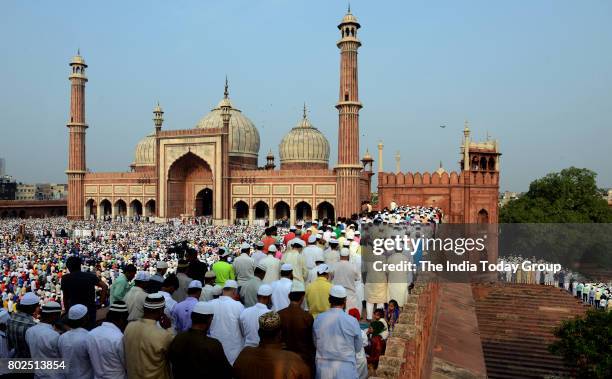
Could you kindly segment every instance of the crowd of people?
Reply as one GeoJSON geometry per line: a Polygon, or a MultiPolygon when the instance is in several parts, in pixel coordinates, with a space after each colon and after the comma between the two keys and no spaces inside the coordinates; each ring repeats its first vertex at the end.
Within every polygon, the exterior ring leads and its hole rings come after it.
{"type": "Polygon", "coordinates": [[[166,223],[99,221],[70,221],[60,218],[5,221],[0,226],[0,256],[3,266],[1,281],[3,309],[0,313],[0,332],[7,336],[0,348],[1,357],[45,359],[66,359],[70,368],[68,374],[54,373],[39,377],[102,378],[142,378],[189,377],[203,367],[215,377],[256,378],[282,377],[297,378],[365,378],[376,366],[407,296],[410,279],[407,275],[394,285],[404,290],[392,291],[386,280],[365,282],[366,273],[361,266],[361,231],[364,224],[402,223],[407,224],[439,222],[440,213],[435,209],[399,207],[360,218],[332,222],[325,220],[303,223],[288,228],[239,225],[217,226],[191,221],[172,220],[166,223]]]}
{"type": "Polygon", "coordinates": [[[536,284],[554,286],[565,289],[575,297],[594,308],[608,311],[612,310],[611,297],[612,299],[612,283],[605,283],[589,281],[582,275],[567,268],[562,268],[558,273],[551,270],[543,269],[524,271],[522,263],[528,261],[528,262],[541,264],[540,267],[552,267],[550,263],[536,257],[528,258],[519,256],[506,256],[498,258],[498,263],[517,264],[517,271],[508,270],[499,274],[500,281],[508,283],[531,284],[536,284]]]}

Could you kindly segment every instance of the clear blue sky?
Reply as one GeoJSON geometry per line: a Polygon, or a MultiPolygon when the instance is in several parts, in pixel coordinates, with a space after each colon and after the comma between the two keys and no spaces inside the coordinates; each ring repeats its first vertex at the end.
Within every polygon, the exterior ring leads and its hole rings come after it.
{"type": "MultiPolygon", "coordinates": [[[[262,139],[260,162],[271,147],[275,153],[282,137],[299,119],[303,102],[309,103],[311,120],[328,138],[332,146],[331,166],[336,162],[338,71],[337,24],[346,10],[346,1],[292,1],[5,1],[0,4],[0,33],[2,40],[0,66],[0,156],[5,157],[9,173],[24,182],[65,181],[68,106],[69,100],[68,63],[78,47],[89,65],[87,93],[87,164],[93,171],[128,170],[138,140],[153,130],[151,110],[158,99],[165,111],[165,129],[191,128],[221,99],[225,74],[229,75],[231,100],[258,126],[262,139]]],[[[605,0],[579,1],[351,1],[350,5],[361,23],[360,78],[362,154],[367,146],[374,155],[379,138],[385,142],[385,169],[394,169],[393,154],[401,150],[403,171],[434,171],[441,159],[447,169],[456,169],[463,121],[469,118],[474,136],[483,140],[487,132],[500,141],[502,152],[502,190],[525,190],[532,179],[572,165],[596,170],[600,187],[612,187],[610,156],[612,126],[612,2],[605,0]]]]}

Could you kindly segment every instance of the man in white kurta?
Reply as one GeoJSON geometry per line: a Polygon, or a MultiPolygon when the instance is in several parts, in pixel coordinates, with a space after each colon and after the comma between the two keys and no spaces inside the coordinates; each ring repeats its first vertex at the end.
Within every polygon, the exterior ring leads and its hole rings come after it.
{"type": "Polygon", "coordinates": [[[239,288],[254,276],[255,263],[254,261],[249,255],[250,249],[250,245],[246,243],[243,243],[240,248],[240,254],[233,262],[233,266],[236,277],[237,284],[239,288]]]}
{"type": "MultiPolygon", "coordinates": [[[[408,271],[388,271],[388,294],[389,300],[395,300],[401,308],[405,304],[408,294],[408,287],[411,280],[411,273],[408,271]]],[[[395,252],[388,257],[387,264],[400,265],[403,267],[407,267],[411,260],[410,254],[407,252],[395,252]]]]}
{"type": "Polygon", "coordinates": [[[222,345],[227,359],[233,365],[244,346],[244,338],[239,319],[244,307],[241,303],[235,300],[238,285],[236,281],[230,279],[225,282],[222,295],[216,300],[212,301],[214,308],[214,315],[210,330],[210,336],[220,341],[222,345]]]}
{"type": "Polygon", "coordinates": [[[343,286],[334,285],[330,291],[330,299],[331,309],[318,315],[314,322],[313,329],[313,334],[316,351],[316,379],[354,379],[358,377],[356,365],[356,355],[362,348],[362,334],[357,320],[345,312],[347,293],[343,286]]]}
{"type": "Polygon", "coordinates": [[[317,257],[322,256],[323,254],[322,250],[316,243],[317,239],[315,234],[309,236],[308,242],[308,246],[305,247],[302,252],[306,265],[307,269],[310,270],[314,268],[317,257]]]}
{"type": "Polygon", "coordinates": [[[270,311],[268,307],[271,302],[272,289],[270,285],[264,284],[259,287],[257,294],[257,303],[254,305],[245,309],[240,316],[240,323],[245,339],[245,347],[247,346],[258,347],[260,339],[258,334],[259,328],[259,316],[270,311]]]}
{"type": "Polygon", "coordinates": [[[374,256],[375,259],[371,262],[365,262],[366,276],[365,291],[366,309],[366,320],[372,320],[374,307],[380,309],[384,309],[384,304],[388,301],[387,296],[387,276],[386,272],[382,270],[378,271],[374,269],[374,263],[377,262],[375,266],[380,267],[386,263],[386,258],[384,255],[374,256]]]}
{"type": "Polygon", "coordinates": [[[284,254],[281,261],[283,263],[288,263],[292,265],[293,269],[293,279],[299,281],[304,282],[308,274],[308,270],[305,259],[302,253],[302,250],[305,245],[304,241],[298,238],[296,238],[290,241],[291,248],[286,252],[284,254]]]}
{"type": "Polygon", "coordinates": [[[145,289],[147,286],[150,279],[150,274],[143,271],[138,271],[135,277],[135,284],[128,292],[125,296],[124,299],[127,305],[129,313],[128,321],[133,321],[142,318],[143,315],[144,303],[147,296],[145,289]]]}
{"type": "MultiPolygon", "coordinates": [[[[60,358],[58,346],[58,340],[60,335],[55,329],[53,325],[61,317],[61,304],[51,301],[41,307],[41,322],[27,330],[25,335],[26,341],[29,347],[32,359],[39,361],[56,359],[60,358]]],[[[65,378],[62,372],[35,373],[33,378],[40,379],[56,379],[65,378]]]]}
{"type": "Polygon", "coordinates": [[[65,360],[69,369],[65,376],[68,379],[93,378],[94,374],[91,362],[87,347],[90,337],[89,333],[84,327],[89,320],[87,307],[81,304],[76,304],[69,308],[68,317],[68,324],[72,329],[59,336],[58,341],[58,348],[61,358],[65,360]]]}
{"type": "Polygon", "coordinates": [[[288,296],[291,290],[293,279],[292,275],[293,269],[291,264],[286,263],[281,266],[281,278],[278,280],[271,283],[272,293],[272,310],[277,312],[289,306],[290,302],[288,296]]]}
{"type": "Polygon", "coordinates": [[[262,282],[265,284],[270,284],[275,281],[280,279],[280,273],[281,261],[277,258],[275,256],[277,252],[277,249],[275,245],[271,245],[268,249],[268,255],[260,261],[260,264],[266,267],[266,273],[262,282]]]}
{"type": "Polygon", "coordinates": [[[126,304],[121,301],[117,301],[110,306],[105,322],[99,326],[90,331],[90,338],[87,343],[87,347],[94,373],[95,379],[127,379],[122,329],[127,325],[127,317],[128,313],[126,304]]]}
{"type": "Polygon", "coordinates": [[[358,308],[356,309],[361,310],[361,305],[358,301],[355,284],[360,278],[360,274],[355,267],[349,260],[350,251],[346,247],[340,250],[340,261],[335,264],[332,283],[335,285],[339,285],[345,288],[347,292],[347,299],[346,303],[347,309],[358,308]]]}

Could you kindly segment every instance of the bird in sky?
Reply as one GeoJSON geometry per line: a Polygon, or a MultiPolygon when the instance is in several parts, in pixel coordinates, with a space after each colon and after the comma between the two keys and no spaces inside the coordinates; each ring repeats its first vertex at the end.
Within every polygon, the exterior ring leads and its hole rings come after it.
{"type": "Polygon", "coordinates": [[[446,125],[440,125],[440,129],[441,127],[442,129],[446,128],[446,125]]]}

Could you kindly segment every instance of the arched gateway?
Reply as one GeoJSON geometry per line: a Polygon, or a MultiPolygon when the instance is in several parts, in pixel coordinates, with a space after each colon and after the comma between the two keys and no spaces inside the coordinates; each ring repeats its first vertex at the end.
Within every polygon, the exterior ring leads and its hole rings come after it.
{"type": "Polygon", "coordinates": [[[212,171],[208,163],[193,153],[189,152],[173,162],[168,172],[167,187],[167,217],[180,217],[181,215],[196,216],[212,216],[213,208],[213,178],[212,171]]]}

